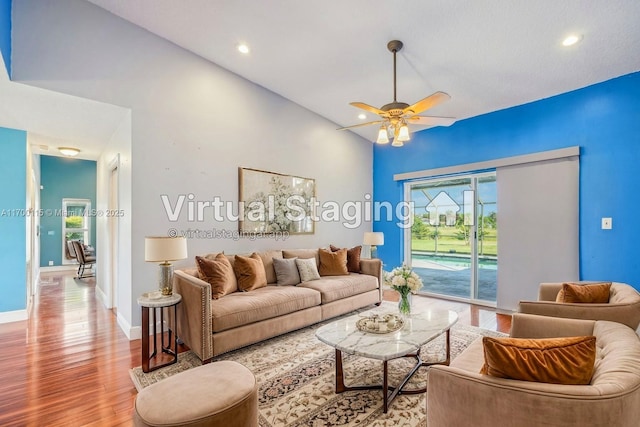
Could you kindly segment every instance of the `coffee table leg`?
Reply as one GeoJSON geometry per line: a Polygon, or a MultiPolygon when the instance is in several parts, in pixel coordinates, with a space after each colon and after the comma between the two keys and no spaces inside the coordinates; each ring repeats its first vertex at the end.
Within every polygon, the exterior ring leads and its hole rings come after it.
{"type": "Polygon", "coordinates": [[[335,375],[336,393],[341,393],[347,390],[346,389],[344,382],[343,362],[342,358],[342,354],[340,350],[336,349],[335,352],[335,375]]]}
{"type": "Polygon", "coordinates": [[[388,380],[388,361],[384,360],[386,361],[383,361],[383,385],[382,389],[383,395],[383,413],[387,413],[389,404],[388,380]]]}

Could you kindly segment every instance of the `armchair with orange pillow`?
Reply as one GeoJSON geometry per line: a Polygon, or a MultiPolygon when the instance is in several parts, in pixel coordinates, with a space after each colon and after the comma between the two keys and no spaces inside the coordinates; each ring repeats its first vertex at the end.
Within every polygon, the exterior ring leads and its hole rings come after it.
{"type": "Polygon", "coordinates": [[[630,285],[617,282],[593,282],[582,281],[567,283],[540,283],[538,301],[519,301],[519,312],[523,313],[565,318],[592,320],[607,320],[624,324],[636,330],[640,323],[640,293],[630,285]]]}

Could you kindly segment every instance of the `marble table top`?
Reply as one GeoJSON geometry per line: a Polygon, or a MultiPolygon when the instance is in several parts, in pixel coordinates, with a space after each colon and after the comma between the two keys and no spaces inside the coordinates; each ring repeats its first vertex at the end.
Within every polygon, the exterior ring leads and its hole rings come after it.
{"type": "Polygon", "coordinates": [[[161,294],[160,291],[155,291],[142,294],[137,300],[138,305],[145,307],[153,308],[162,307],[167,307],[172,306],[180,302],[182,298],[180,294],[174,293],[171,295],[166,296],[161,294]]]}
{"type": "Polygon", "coordinates": [[[337,320],[318,329],[315,334],[319,340],[345,353],[381,360],[389,360],[407,355],[416,351],[422,346],[449,330],[458,320],[458,315],[453,311],[428,309],[411,315],[405,318],[403,328],[395,332],[384,334],[362,332],[355,326],[358,319],[376,314],[380,316],[393,311],[382,307],[337,320]]]}

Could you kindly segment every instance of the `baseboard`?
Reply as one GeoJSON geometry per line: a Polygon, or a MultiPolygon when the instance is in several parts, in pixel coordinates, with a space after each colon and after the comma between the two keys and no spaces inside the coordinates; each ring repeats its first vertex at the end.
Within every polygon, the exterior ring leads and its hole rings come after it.
{"type": "Polygon", "coordinates": [[[40,271],[45,273],[48,272],[69,271],[75,271],[77,270],[77,266],[71,265],[62,265],[60,266],[50,266],[40,267],[40,271]]]}
{"type": "Polygon", "coordinates": [[[109,302],[107,296],[104,292],[100,287],[96,286],[95,290],[96,292],[96,296],[101,303],[102,303],[105,308],[109,309],[113,308],[109,306],[109,302]]]}
{"type": "Polygon", "coordinates": [[[4,312],[0,312],[0,324],[28,320],[28,313],[26,309],[19,310],[4,312]]]}
{"type": "Polygon", "coordinates": [[[128,321],[119,313],[117,315],[117,322],[120,327],[123,331],[129,340],[133,340],[140,339],[142,335],[140,326],[132,327],[128,321]]]}

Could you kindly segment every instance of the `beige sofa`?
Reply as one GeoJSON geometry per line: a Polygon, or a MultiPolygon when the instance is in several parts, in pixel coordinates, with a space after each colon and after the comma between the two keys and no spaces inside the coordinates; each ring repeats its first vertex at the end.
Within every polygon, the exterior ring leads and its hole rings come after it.
{"type": "Polygon", "coordinates": [[[511,336],[522,338],[549,338],[553,337],[595,335],[597,351],[594,374],[589,385],[562,385],[531,382],[491,377],[479,373],[484,361],[482,339],[476,340],[448,366],[431,366],[428,376],[427,411],[429,427],[454,426],[492,427],[501,426],[553,426],[562,427],[571,426],[634,427],[639,425],[640,415],[640,340],[632,329],[617,322],[565,319],[515,313],[513,317],[511,336]]]}
{"type": "Polygon", "coordinates": [[[280,250],[258,253],[264,261],[268,286],[247,292],[235,292],[215,300],[211,298],[211,285],[200,279],[196,269],[176,270],[174,274],[174,291],[182,295],[182,302],[178,309],[177,336],[204,361],[208,361],[214,356],[288,332],[373,304],[379,304],[382,299],[382,265],[380,259],[360,259],[361,272],[340,276],[325,276],[318,280],[303,282],[295,286],[278,286],[271,258],[307,258],[316,257],[316,262],[319,266],[318,249],[300,249],[296,250],[280,250]]]}
{"type": "MultiPolygon", "coordinates": [[[[556,303],[556,296],[562,288],[562,283],[540,283],[538,301],[520,301],[518,311],[522,313],[567,318],[591,320],[604,320],[613,321],[624,324],[634,329],[638,328],[640,321],[640,293],[628,284],[612,282],[608,303],[556,303]]],[[[583,281],[575,283],[582,284],[588,284],[594,282],[583,281]]]]}

